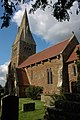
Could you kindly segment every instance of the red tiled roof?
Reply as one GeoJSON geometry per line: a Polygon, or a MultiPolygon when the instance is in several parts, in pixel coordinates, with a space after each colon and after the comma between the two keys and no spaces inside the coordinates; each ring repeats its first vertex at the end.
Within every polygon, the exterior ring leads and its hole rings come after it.
{"type": "MultiPolygon", "coordinates": [[[[67,61],[67,62],[71,62],[74,61],[78,59],[76,51],[73,52],[72,53],[67,61]]],[[[76,46],[76,50],[79,48],[80,50],[80,44],[76,46]]]]}
{"type": "Polygon", "coordinates": [[[28,66],[32,64],[34,64],[47,59],[54,57],[60,54],[64,49],[68,43],[70,39],[68,39],[64,41],[57,44],[42,51],[31,56],[25,60],[22,64],[17,67],[20,68],[28,66]]]}
{"type": "Polygon", "coordinates": [[[25,70],[19,69],[17,69],[17,73],[19,82],[19,85],[24,86],[28,86],[29,85],[29,81],[26,73],[25,70]]]}
{"type": "Polygon", "coordinates": [[[76,52],[73,52],[70,56],[68,60],[67,61],[67,62],[71,62],[77,60],[78,59],[77,56],[76,52]]]}

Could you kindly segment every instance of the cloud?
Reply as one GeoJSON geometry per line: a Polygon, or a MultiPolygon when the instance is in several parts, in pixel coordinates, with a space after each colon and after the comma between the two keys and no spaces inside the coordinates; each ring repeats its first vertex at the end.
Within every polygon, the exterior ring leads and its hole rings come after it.
{"type": "MultiPolygon", "coordinates": [[[[51,14],[51,9],[47,8],[45,9],[47,10],[43,11],[39,9],[34,13],[36,14],[28,14],[29,24],[30,24],[30,28],[32,32],[33,33],[37,35],[38,35],[42,36],[45,41],[48,42],[52,43],[54,44],[63,40],[71,36],[72,34],[72,32],[73,30],[78,38],[80,37],[79,31],[80,32],[79,28],[80,22],[80,13],[79,15],[75,15],[75,11],[77,7],[77,2],[75,2],[73,7],[70,9],[74,12],[72,13],[74,14],[70,15],[70,20],[68,23],[67,21],[63,22],[58,22],[51,14]]],[[[29,10],[31,6],[32,5],[23,4],[25,5],[21,5],[20,7],[21,9],[17,12],[14,14],[12,21],[14,21],[19,27],[24,11],[25,7],[27,6],[27,11],[29,11],[29,10]]]]}
{"type": "Polygon", "coordinates": [[[8,66],[9,62],[6,62],[2,65],[0,65],[0,83],[3,87],[5,85],[6,79],[6,75],[8,72],[8,66]]]}
{"type": "Polygon", "coordinates": [[[24,15],[25,6],[26,4],[22,5],[21,4],[19,8],[20,8],[16,13],[15,11],[14,15],[12,19],[12,22],[15,22],[17,25],[18,27],[20,24],[22,19],[23,13],[24,15]]]}

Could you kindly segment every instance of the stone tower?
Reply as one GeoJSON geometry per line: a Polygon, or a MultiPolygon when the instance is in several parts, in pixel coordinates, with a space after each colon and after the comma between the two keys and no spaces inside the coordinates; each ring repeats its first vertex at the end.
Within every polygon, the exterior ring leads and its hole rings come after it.
{"type": "Polygon", "coordinates": [[[36,53],[36,44],[33,38],[30,30],[28,21],[27,14],[26,9],[22,19],[20,27],[18,29],[18,33],[14,42],[12,46],[12,53],[11,60],[12,64],[16,63],[15,64],[16,67],[22,63],[24,61],[30,56],[35,53],[36,53]]]}
{"type": "Polygon", "coordinates": [[[18,84],[19,80],[17,78],[17,72],[16,70],[18,69],[16,69],[18,66],[19,65],[24,61],[30,56],[34,54],[35,52],[36,54],[36,44],[33,38],[30,30],[28,21],[26,9],[22,19],[20,27],[18,28],[18,32],[15,40],[12,46],[12,50],[11,59],[10,63],[8,67],[8,74],[6,80],[7,78],[6,86],[6,90],[8,94],[17,94],[18,96],[19,90],[19,86],[18,84]]]}

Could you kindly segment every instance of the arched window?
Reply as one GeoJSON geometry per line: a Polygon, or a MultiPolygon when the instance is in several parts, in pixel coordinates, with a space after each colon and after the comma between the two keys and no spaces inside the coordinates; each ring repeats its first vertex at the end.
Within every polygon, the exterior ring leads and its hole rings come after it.
{"type": "Polygon", "coordinates": [[[47,69],[47,74],[48,84],[53,84],[52,76],[52,72],[51,68],[49,69],[47,69]]]}

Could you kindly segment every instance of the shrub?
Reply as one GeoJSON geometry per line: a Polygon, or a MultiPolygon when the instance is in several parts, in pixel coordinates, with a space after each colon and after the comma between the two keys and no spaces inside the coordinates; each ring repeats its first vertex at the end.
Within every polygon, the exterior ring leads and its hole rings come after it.
{"type": "Polygon", "coordinates": [[[54,104],[57,103],[59,101],[65,100],[66,99],[64,95],[65,94],[59,94],[61,95],[57,94],[52,94],[54,95],[50,95],[53,101],[49,101],[51,102],[50,105],[52,106],[56,105],[54,104]]]}
{"type": "Polygon", "coordinates": [[[28,86],[30,87],[26,88],[26,96],[34,100],[38,99],[38,98],[43,91],[43,87],[39,86],[28,86]]]}

